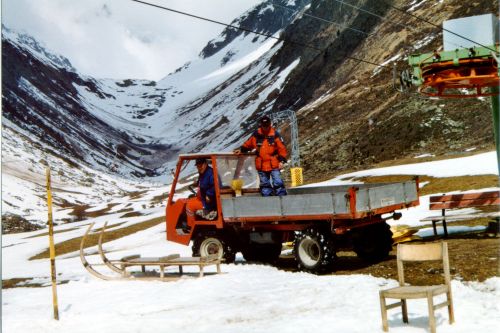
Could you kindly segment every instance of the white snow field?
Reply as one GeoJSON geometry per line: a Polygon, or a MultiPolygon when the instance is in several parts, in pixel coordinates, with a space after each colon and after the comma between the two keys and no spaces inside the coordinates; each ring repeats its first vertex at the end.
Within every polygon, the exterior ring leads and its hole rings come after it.
{"type": "MultiPolygon", "coordinates": [[[[2,332],[8,332],[244,332],[320,332],[351,333],[382,332],[378,293],[380,289],[397,285],[397,281],[365,275],[327,275],[321,276],[300,272],[286,272],[270,266],[248,264],[238,255],[236,264],[222,265],[223,274],[207,276],[199,279],[185,278],[172,282],[144,281],[103,281],[92,276],[84,269],[76,252],[58,256],[56,261],[58,280],[70,282],[58,285],[60,321],[55,321],[52,316],[52,293],[50,285],[50,268],[48,259],[28,261],[29,257],[47,248],[48,242],[47,236],[29,237],[44,234],[46,229],[27,233],[2,235],[2,279],[29,278],[45,286],[40,288],[21,287],[2,290],[2,332]]],[[[500,277],[494,277],[482,282],[452,280],[456,322],[449,326],[446,308],[436,310],[437,332],[445,333],[497,332],[500,322],[500,277]]],[[[104,244],[105,249],[111,259],[137,253],[147,256],[159,256],[175,253],[191,256],[191,248],[166,241],[165,227],[163,223],[156,226],[104,244]]],[[[393,167],[390,171],[379,169],[363,171],[364,175],[412,173],[434,175],[437,169],[450,170],[449,174],[440,171],[439,177],[472,174],[497,174],[495,153],[488,153],[462,158],[393,167]]],[[[56,231],[69,230],[55,234],[55,241],[59,242],[81,236],[90,222],[96,222],[97,228],[107,221],[111,223],[125,222],[121,227],[164,215],[164,207],[145,208],[143,217],[124,218],[118,213],[84,221],[56,226],[56,231]]],[[[389,332],[428,332],[426,300],[409,300],[409,324],[403,324],[399,310],[389,310],[389,332]]],[[[432,213],[427,210],[429,197],[422,197],[420,207],[402,210],[403,218],[390,224],[422,224],[419,219],[432,213]]],[[[100,262],[98,255],[88,255],[89,262],[100,262]]],[[[491,258],[491,265],[499,265],[498,256],[491,258]]],[[[95,253],[95,247],[85,250],[90,254],[95,253]]],[[[207,267],[206,272],[215,272],[215,267],[207,267]]]]}

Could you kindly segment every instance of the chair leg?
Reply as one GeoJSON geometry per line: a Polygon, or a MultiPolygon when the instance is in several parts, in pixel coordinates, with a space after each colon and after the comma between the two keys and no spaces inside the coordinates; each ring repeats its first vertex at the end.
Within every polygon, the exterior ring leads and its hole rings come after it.
{"type": "Polygon", "coordinates": [[[408,321],[407,304],[406,299],[401,299],[402,313],[403,317],[403,321],[404,323],[408,323],[410,321],[408,321]]]}
{"type": "Polygon", "coordinates": [[[436,333],[436,325],[435,321],[434,310],[433,297],[431,293],[429,292],[427,295],[428,306],[429,312],[429,324],[430,332],[432,333],[436,333]]]}
{"type": "Polygon", "coordinates": [[[448,308],[449,320],[449,324],[453,324],[455,322],[454,317],[454,313],[452,297],[451,292],[448,292],[447,294],[448,308]]]}
{"type": "Polygon", "coordinates": [[[382,328],[384,332],[388,332],[388,331],[387,311],[385,298],[382,294],[382,292],[380,292],[380,304],[381,308],[382,324],[382,328]]]}
{"type": "Polygon", "coordinates": [[[437,235],[436,220],[432,220],[432,223],[434,235],[436,238],[438,234],[437,235]]]}

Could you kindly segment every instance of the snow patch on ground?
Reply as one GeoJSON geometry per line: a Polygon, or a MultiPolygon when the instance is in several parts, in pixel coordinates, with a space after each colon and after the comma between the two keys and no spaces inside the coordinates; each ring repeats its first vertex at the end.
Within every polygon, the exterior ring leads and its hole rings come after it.
{"type": "MultiPolygon", "coordinates": [[[[123,281],[101,281],[88,274],[80,262],[77,251],[57,257],[58,281],[69,281],[58,286],[60,321],[52,320],[49,260],[45,259],[28,261],[29,257],[46,249],[48,243],[45,229],[21,234],[2,235],[2,278],[30,278],[47,286],[40,288],[18,288],[2,290],[2,329],[6,332],[140,332],[163,331],[167,328],[169,332],[293,332],[311,330],[315,332],[381,332],[378,290],[398,285],[397,281],[364,275],[336,275],[318,276],[301,272],[287,272],[268,266],[248,264],[238,255],[236,264],[222,265],[223,274],[207,276],[201,279],[183,278],[174,282],[123,281]]],[[[436,311],[437,327],[439,332],[467,333],[472,332],[493,332],[498,328],[499,317],[500,278],[496,277],[481,283],[452,280],[454,298],[456,323],[450,326],[447,321],[447,312],[444,308],[436,311]]],[[[191,248],[166,241],[165,226],[161,223],[153,227],[104,244],[105,251],[111,259],[138,253],[144,256],[156,256],[176,253],[190,257],[191,248]]],[[[56,226],[55,241],[60,242],[81,236],[89,223],[96,222],[95,229],[100,228],[105,223],[123,223],[120,227],[133,225],[150,219],[164,216],[164,205],[142,209],[143,216],[123,218],[121,212],[73,223],[56,226]]],[[[399,174],[413,168],[412,174],[427,173],[439,168],[453,170],[453,175],[490,172],[490,168],[470,168],[471,164],[497,164],[491,157],[492,152],[463,158],[394,167],[389,171],[399,174]]],[[[409,300],[409,325],[403,325],[400,311],[389,311],[389,324],[391,332],[422,332],[427,330],[427,305],[425,300],[409,300]]],[[[403,218],[390,224],[416,224],[421,217],[428,216],[428,196],[423,196],[419,207],[402,210],[403,218]]],[[[155,192],[146,187],[144,197],[134,199],[130,197],[121,203],[132,203],[138,209],[155,192]]],[[[86,249],[88,260],[93,263],[100,262],[95,247],[86,249]]],[[[387,174],[389,170],[385,168],[365,171],[367,175],[387,174]]],[[[450,232],[464,231],[462,228],[449,227],[450,232]]],[[[209,267],[205,271],[215,273],[215,267],[209,267]]],[[[96,205],[93,210],[105,207],[102,203],[96,205]]],[[[431,232],[423,228],[422,233],[431,232]]]]}

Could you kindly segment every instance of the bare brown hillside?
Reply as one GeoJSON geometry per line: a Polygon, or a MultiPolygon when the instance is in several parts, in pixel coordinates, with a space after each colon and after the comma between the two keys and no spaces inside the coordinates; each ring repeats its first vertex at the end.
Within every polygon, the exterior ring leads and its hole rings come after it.
{"type": "MultiPolygon", "coordinates": [[[[326,49],[324,53],[304,52],[301,56],[301,62],[292,75],[276,104],[293,108],[322,97],[321,101],[298,111],[299,132],[301,157],[306,179],[327,178],[347,170],[363,169],[384,161],[412,157],[426,152],[440,156],[460,154],[471,148],[478,150],[494,149],[490,99],[446,99],[434,100],[425,98],[414,91],[404,94],[395,90],[393,86],[392,62],[386,62],[397,55],[396,65],[398,70],[406,68],[407,56],[412,53],[426,53],[439,48],[442,43],[441,29],[388,7],[380,1],[347,1],[379,15],[384,19],[366,18],[367,14],[346,6],[340,8],[337,1],[313,1],[311,6],[313,15],[328,18],[337,22],[342,20],[351,27],[364,30],[369,36],[361,36],[332,24],[324,24],[312,34],[308,42],[326,49]],[[386,63],[387,68],[378,68],[372,65],[344,58],[346,56],[355,57],[379,64],[386,63]]],[[[411,13],[439,26],[447,19],[498,12],[498,1],[492,0],[467,2],[451,0],[439,3],[432,1],[423,2],[411,13]]],[[[288,35],[303,38],[310,24],[303,20],[288,30],[288,35]]],[[[275,60],[284,64],[296,54],[284,47],[275,60]]],[[[397,0],[389,3],[407,11],[415,1],[397,0]]]]}

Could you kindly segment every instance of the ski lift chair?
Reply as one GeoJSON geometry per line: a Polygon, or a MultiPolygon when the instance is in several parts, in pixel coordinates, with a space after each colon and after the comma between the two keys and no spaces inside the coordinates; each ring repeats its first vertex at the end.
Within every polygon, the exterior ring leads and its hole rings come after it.
{"type": "Polygon", "coordinates": [[[449,323],[453,324],[454,318],[451,288],[447,242],[420,245],[402,244],[398,244],[397,249],[397,263],[399,283],[398,287],[380,291],[380,297],[382,321],[383,331],[388,332],[387,310],[401,306],[402,312],[403,322],[408,323],[407,305],[406,299],[427,299],[429,315],[429,322],[430,332],[436,333],[434,310],[446,306],[448,307],[449,323]],[[403,262],[408,261],[442,261],[444,274],[444,284],[436,285],[417,286],[405,283],[403,262]],[[446,301],[438,304],[434,305],[434,297],[442,294],[446,294],[446,301]],[[398,299],[401,301],[391,304],[386,304],[386,298],[393,299],[398,299]]]}

